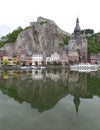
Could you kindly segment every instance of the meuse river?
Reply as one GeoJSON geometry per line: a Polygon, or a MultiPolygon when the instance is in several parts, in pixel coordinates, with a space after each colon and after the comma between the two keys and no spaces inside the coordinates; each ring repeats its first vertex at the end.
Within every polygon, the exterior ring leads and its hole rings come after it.
{"type": "Polygon", "coordinates": [[[43,70],[45,71],[37,70],[38,71],[33,70],[30,72],[4,71],[0,72],[0,130],[100,130],[100,71],[95,72],[85,73],[73,72],[63,69],[61,70],[43,70]]]}

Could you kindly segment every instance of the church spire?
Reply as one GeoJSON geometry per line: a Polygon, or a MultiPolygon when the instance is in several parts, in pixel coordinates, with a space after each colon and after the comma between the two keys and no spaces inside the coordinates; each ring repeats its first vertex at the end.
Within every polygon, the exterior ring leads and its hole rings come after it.
{"type": "Polygon", "coordinates": [[[81,29],[79,25],[79,20],[77,16],[76,22],[76,26],[74,30],[74,34],[76,35],[80,33],[81,29]]]}
{"type": "Polygon", "coordinates": [[[77,16],[76,24],[77,23],[79,23],[79,20],[77,16]]]}
{"type": "Polygon", "coordinates": [[[78,114],[79,107],[80,103],[80,98],[78,96],[74,96],[74,100],[73,100],[75,105],[76,113],[78,114]]]}

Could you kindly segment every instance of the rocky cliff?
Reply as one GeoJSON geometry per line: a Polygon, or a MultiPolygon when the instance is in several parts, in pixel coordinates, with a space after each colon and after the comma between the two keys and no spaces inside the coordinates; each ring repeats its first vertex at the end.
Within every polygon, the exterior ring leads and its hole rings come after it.
{"type": "Polygon", "coordinates": [[[10,55],[14,53],[16,53],[20,54],[22,52],[26,52],[26,53],[30,52],[35,53],[39,53],[43,52],[48,53],[57,52],[63,47],[60,44],[64,43],[63,42],[64,35],[65,36],[70,34],[62,30],[51,20],[46,19],[41,17],[39,17],[36,22],[31,22],[29,28],[28,28],[20,33],[17,38],[16,42],[11,44],[7,44],[3,47],[0,49],[5,49],[10,55]]]}

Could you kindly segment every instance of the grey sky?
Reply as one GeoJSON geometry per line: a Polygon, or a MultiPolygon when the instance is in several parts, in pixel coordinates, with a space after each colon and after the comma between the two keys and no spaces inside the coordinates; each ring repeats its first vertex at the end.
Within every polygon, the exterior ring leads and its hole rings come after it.
{"type": "Polygon", "coordinates": [[[80,25],[82,29],[89,28],[94,29],[96,33],[100,31],[100,16],[99,18],[100,7],[99,0],[0,0],[1,7],[0,8],[0,36],[2,36],[12,31],[18,27],[19,26],[25,27],[28,26],[30,22],[35,21],[36,21],[37,17],[41,16],[52,20],[62,29],[70,33],[72,33],[75,26],[75,24],[77,16],[78,16],[80,21],[80,25]]]}

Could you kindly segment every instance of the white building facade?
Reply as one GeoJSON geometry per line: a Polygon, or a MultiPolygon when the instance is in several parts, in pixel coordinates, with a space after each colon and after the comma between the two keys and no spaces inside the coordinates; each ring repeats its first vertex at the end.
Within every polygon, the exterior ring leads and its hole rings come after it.
{"type": "Polygon", "coordinates": [[[51,62],[55,62],[53,61],[59,62],[60,61],[60,57],[58,53],[54,53],[52,54],[51,55],[51,62]]]}
{"type": "Polygon", "coordinates": [[[42,65],[43,59],[43,55],[41,54],[33,54],[32,57],[32,64],[33,66],[42,65]]]}
{"type": "Polygon", "coordinates": [[[51,56],[47,56],[46,59],[46,64],[50,64],[52,60],[51,61],[51,56]]]}

